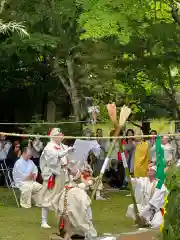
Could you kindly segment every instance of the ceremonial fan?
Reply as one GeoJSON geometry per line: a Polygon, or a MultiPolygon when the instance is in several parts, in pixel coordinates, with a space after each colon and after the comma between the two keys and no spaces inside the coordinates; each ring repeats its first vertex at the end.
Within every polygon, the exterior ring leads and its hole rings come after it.
{"type": "MultiPolygon", "coordinates": [[[[108,112],[109,116],[115,127],[114,137],[118,137],[120,133],[120,131],[123,127],[129,117],[131,113],[131,109],[124,105],[121,109],[120,113],[119,122],[117,119],[117,114],[116,107],[115,103],[111,104],[108,104],[107,107],[108,112]]],[[[136,217],[136,222],[139,226],[143,226],[145,225],[144,220],[140,218],[134,193],[132,186],[131,179],[127,163],[125,154],[124,154],[122,145],[120,145],[121,154],[122,160],[125,170],[128,181],[132,199],[134,205],[134,209],[136,217]]],[[[114,138],[108,150],[108,152],[103,165],[99,176],[96,181],[94,189],[92,193],[91,199],[94,199],[95,194],[97,189],[99,185],[102,180],[104,174],[110,161],[110,158],[111,156],[117,140],[117,138],[114,138]]]]}

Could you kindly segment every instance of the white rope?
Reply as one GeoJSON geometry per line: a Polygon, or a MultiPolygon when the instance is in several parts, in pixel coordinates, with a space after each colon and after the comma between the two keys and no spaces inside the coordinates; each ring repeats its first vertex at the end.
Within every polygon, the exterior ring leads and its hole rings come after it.
{"type": "MultiPolygon", "coordinates": [[[[53,125],[66,124],[83,123],[90,123],[91,121],[92,120],[88,120],[86,121],[70,121],[54,122],[31,122],[27,123],[26,121],[26,123],[20,122],[14,122],[10,123],[8,122],[0,122],[0,125],[53,125]]],[[[163,123],[171,123],[169,122],[179,123],[180,121],[180,120],[163,120],[163,123]]],[[[111,123],[111,121],[98,121],[97,124],[107,123],[111,123]]],[[[126,123],[130,123],[132,122],[136,124],[141,123],[141,121],[126,121],[126,123]]],[[[159,120],[156,119],[150,119],[146,121],[143,122],[150,122],[155,121],[155,122],[159,120]]]]}
{"type": "Polygon", "coordinates": [[[27,123],[15,122],[16,123],[12,122],[14,123],[4,122],[0,123],[0,125],[53,125],[66,124],[81,123],[86,123],[89,121],[67,121],[69,122],[63,121],[65,122],[31,122],[29,123],[25,122],[27,123]]]}
{"type": "MultiPolygon", "coordinates": [[[[109,137],[111,136],[98,137],[98,139],[124,139],[141,138],[150,138],[158,136],[160,135],[133,135],[135,136],[123,136],[113,137],[115,136],[109,137]]],[[[12,136],[17,137],[30,137],[34,138],[38,136],[40,138],[50,138],[50,136],[48,135],[31,134],[24,134],[14,133],[0,132],[0,135],[12,136]]],[[[86,139],[88,140],[92,139],[97,140],[97,137],[78,136],[65,136],[62,138],[67,139],[86,139]]],[[[174,133],[170,134],[159,134],[161,135],[159,136],[176,137],[176,136],[180,137],[180,133],[174,133]]],[[[58,135],[57,137],[59,137],[58,135]]]]}

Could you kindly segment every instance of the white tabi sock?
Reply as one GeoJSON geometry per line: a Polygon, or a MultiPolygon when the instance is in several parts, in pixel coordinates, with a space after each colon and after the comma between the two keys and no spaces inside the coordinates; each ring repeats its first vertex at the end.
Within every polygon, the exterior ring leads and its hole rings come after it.
{"type": "Polygon", "coordinates": [[[47,208],[42,208],[42,218],[41,227],[44,228],[48,229],[51,227],[47,224],[47,220],[48,210],[47,208]]]}
{"type": "Polygon", "coordinates": [[[96,193],[96,198],[100,198],[101,197],[100,192],[100,190],[97,190],[96,193]]]}

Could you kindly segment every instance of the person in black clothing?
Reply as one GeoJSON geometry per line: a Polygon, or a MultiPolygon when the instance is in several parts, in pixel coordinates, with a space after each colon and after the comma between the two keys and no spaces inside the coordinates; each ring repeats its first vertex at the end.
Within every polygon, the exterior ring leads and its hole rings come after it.
{"type": "Polygon", "coordinates": [[[15,163],[19,158],[21,156],[21,152],[20,143],[19,141],[15,141],[11,147],[8,153],[6,161],[7,166],[9,169],[13,169],[15,163]]]}

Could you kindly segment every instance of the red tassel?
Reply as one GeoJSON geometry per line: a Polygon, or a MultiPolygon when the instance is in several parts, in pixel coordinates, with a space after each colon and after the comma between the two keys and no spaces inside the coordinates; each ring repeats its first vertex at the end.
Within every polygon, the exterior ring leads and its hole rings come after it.
{"type": "Polygon", "coordinates": [[[122,140],[122,145],[126,145],[127,143],[125,139],[122,140]]]}
{"type": "Polygon", "coordinates": [[[53,129],[54,128],[51,128],[48,133],[48,136],[50,136],[53,129]]]}
{"type": "Polygon", "coordinates": [[[166,215],[165,214],[165,209],[163,208],[160,209],[162,216],[166,215]]]}
{"type": "Polygon", "coordinates": [[[91,175],[87,172],[84,172],[82,175],[85,180],[87,180],[90,176],[91,175]]]}
{"type": "Polygon", "coordinates": [[[53,175],[49,177],[48,182],[48,189],[53,189],[53,188],[55,184],[55,176],[53,175]]]}
{"type": "MultiPolygon", "coordinates": [[[[121,152],[119,152],[118,151],[117,156],[118,161],[122,161],[122,159],[121,152]]],[[[128,156],[128,152],[126,151],[124,152],[126,159],[128,156]]]]}
{"type": "Polygon", "coordinates": [[[61,217],[59,225],[60,229],[64,229],[64,219],[62,218],[61,217]]]}

